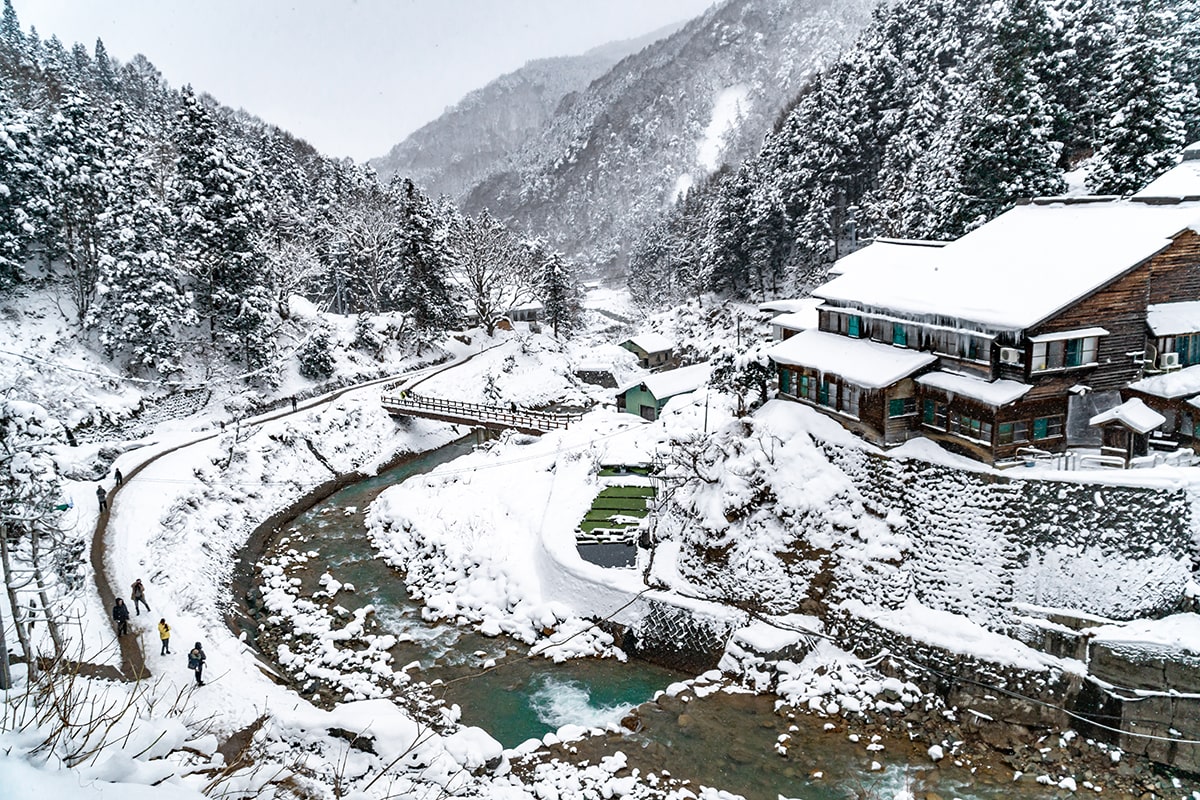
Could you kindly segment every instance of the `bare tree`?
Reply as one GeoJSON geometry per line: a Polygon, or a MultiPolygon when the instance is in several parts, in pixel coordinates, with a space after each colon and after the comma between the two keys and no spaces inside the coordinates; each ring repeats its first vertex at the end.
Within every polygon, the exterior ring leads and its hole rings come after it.
{"type": "Polygon", "coordinates": [[[536,296],[537,281],[529,251],[515,235],[484,211],[476,218],[463,218],[457,227],[452,275],[490,337],[498,321],[513,307],[532,301],[536,296]]]}

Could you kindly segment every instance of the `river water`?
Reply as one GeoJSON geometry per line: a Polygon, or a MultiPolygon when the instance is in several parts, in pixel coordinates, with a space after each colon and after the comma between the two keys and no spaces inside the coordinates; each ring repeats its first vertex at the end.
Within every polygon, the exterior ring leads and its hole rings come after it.
{"type": "Polygon", "coordinates": [[[899,745],[874,753],[823,727],[825,721],[802,715],[790,720],[774,712],[774,697],[721,692],[683,704],[673,697],[650,703],[658,691],[689,676],[640,661],[585,659],[558,665],[541,658],[526,658],[527,646],[505,637],[488,638],[455,624],[426,622],[397,572],[377,557],[364,528],[366,508],[383,489],[469,452],[471,445],[464,440],[444,447],[340,491],[292,521],[283,533],[284,546],[317,552],[311,568],[297,572],[302,596],[321,590],[320,575],[327,570],[340,582],[354,584],[356,592],[338,594],[337,603],[351,611],[371,603],[383,630],[401,640],[392,652],[396,665],[418,664],[408,671],[416,679],[432,684],[435,695],[460,707],[462,723],[482,727],[508,748],[570,724],[601,727],[618,722],[637,706],[642,731],[594,738],[576,745],[579,758],[595,759],[619,750],[644,773],[659,772],[744,795],[751,800],[775,800],[779,797],[827,800],[852,797],[892,799],[901,789],[910,788],[916,797],[973,800],[1048,798],[1069,795],[1026,780],[1014,785],[1011,773],[991,775],[950,767],[934,768],[920,751],[899,745]],[[775,751],[779,735],[791,736],[786,758],[775,751]]]}

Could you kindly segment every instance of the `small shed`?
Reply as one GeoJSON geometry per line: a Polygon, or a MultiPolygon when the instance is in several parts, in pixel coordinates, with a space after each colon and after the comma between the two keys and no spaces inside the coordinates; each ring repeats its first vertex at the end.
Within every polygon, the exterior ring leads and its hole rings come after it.
{"type": "Polygon", "coordinates": [[[621,343],[621,347],[634,353],[638,357],[640,366],[645,369],[652,369],[666,364],[672,357],[674,344],[671,340],[661,334],[653,333],[644,333],[633,337],[621,343]]]}
{"type": "Polygon", "coordinates": [[[1165,423],[1165,417],[1147,406],[1141,399],[1134,398],[1091,418],[1089,425],[1102,429],[1104,447],[1121,451],[1124,455],[1127,468],[1134,457],[1148,455],[1148,433],[1165,423]]]}
{"type": "Polygon", "coordinates": [[[532,302],[510,308],[506,316],[513,322],[538,322],[544,310],[543,303],[536,301],[532,302]]]}
{"type": "Polygon", "coordinates": [[[651,375],[639,382],[624,387],[617,396],[618,409],[628,413],[636,414],[650,421],[656,420],[669,399],[693,392],[707,383],[711,370],[707,362],[651,375]]]}

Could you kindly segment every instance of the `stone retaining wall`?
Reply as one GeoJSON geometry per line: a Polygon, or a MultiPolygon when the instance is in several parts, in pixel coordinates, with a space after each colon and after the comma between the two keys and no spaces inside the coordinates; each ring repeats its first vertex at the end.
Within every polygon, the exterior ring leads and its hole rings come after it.
{"type": "Polygon", "coordinates": [[[988,472],[974,472],[912,459],[899,459],[829,442],[820,444],[827,458],[853,481],[869,511],[881,517],[903,516],[903,532],[912,543],[902,567],[910,573],[912,592],[925,605],[964,614],[994,630],[1006,630],[1017,623],[1013,603],[1063,607],[1120,620],[1167,614],[1180,608],[1191,572],[1193,507],[1187,491],[1013,478],[988,472]]]}

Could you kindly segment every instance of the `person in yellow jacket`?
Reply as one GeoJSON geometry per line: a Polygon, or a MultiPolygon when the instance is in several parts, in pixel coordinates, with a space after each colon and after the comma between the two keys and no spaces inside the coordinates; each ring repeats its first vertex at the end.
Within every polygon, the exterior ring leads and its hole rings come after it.
{"type": "Polygon", "coordinates": [[[158,630],[161,642],[161,651],[160,655],[165,655],[170,654],[169,648],[170,632],[170,626],[166,623],[165,618],[160,618],[158,625],[158,630]]]}

